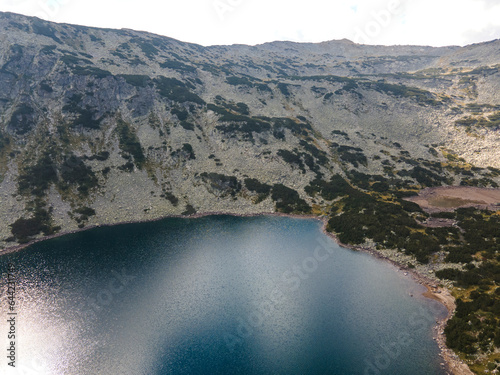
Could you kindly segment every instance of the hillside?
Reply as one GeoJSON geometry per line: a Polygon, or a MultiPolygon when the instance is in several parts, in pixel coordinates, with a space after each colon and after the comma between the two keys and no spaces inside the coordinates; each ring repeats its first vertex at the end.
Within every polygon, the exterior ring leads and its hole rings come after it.
{"type": "MultiPolygon", "coordinates": [[[[47,235],[66,232],[89,226],[205,212],[258,213],[262,212],[311,213],[330,217],[329,228],[345,243],[405,253],[411,266],[433,275],[451,264],[456,273],[443,275],[452,282],[467,263],[498,265],[497,231],[488,234],[488,256],[470,254],[466,258],[447,259],[457,246],[472,245],[474,240],[460,235],[458,228],[430,228],[421,225],[430,215],[404,198],[415,194],[422,188],[452,185],[497,188],[500,181],[499,129],[500,123],[500,40],[463,47],[383,46],[358,45],[346,40],[310,44],[276,42],[255,46],[236,45],[203,47],[152,34],[130,30],[101,29],[53,23],[9,13],[0,13],[0,216],[0,246],[5,249],[47,235]]],[[[495,344],[470,344],[455,348],[466,354],[495,352],[495,344]]],[[[463,223],[461,230],[478,230],[466,220],[475,212],[457,213],[452,219],[463,223]]],[[[480,219],[492,224],[497,217],[492,212],[480,219]]],[[[500,282],[493,271],[490,286],[500,282]]]]}

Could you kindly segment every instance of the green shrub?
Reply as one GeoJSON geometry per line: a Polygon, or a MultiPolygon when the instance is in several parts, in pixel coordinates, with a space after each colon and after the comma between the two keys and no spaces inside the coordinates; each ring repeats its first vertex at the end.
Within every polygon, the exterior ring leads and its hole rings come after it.
{"type": "Polygon", "coordinates": [[[58,177],[56,168],[49,153],[45,153],[37,162],[35,165],[25,168],[20,174],[18,180],[18,186],[20,194],[27,194],[40,197],[44,195],[51,183],[57,182],[58,177]]]}
{"type": "Polygon", "coordinates": [[[3,150],[3,149],[7,147],[10,143],[10,138],[9,138],[2,133],[0,131],[0,154],[3,150]]]}
{"type": "Polygon", "coordinates": [[[283,83],[278,83],[277,87],[280,91],[285,97],[289,97],[291,94],[288,87],[290,87],[287,84],[283,83]]]}
{"type": "Polygon", "coordinates": [[[48,93],[52,93],[53,91],[52,87],[45,82],[42,82],[40,85],[40,89],[48,93]]]}
{"type": "Polygon", "coordinates": [[[135,43],[149,59],[151,59],[156,55],[160,52],[159,51],[153,44],[146,40],[141,38],[133,38],[129,40],[131,43],[135,43]]]}
{"type": "Polygon", "coordinates": [[[194,131],[195,127],[195,125],[187,121],[181,121],[180,125],[186,130],[194,131]]]}
{"type": "Polygon", "coordinates": [[[266,196],[270,192],[272,187],[269,185],[261,182],[254,178],[247,178],[244,180],[245,186],[246,186],[248,190],[255,192],[259,194],[266,194],[266,196]]]}
{"type": "Polygon", "coordinates": [[[173,206],[177,206],[179,201],[178,199],[173,193],[169,192],[165,192],[164,194],[166,199],[170,201],[173,206]]]}
{"type": "Polygon", "coordinates": [[[190,102],[202,105],[206,103],[198,96],[194,93],[190,91],[186,84],[174,78],[168,78],[160,76],[156,78],[155,77],[154,81],[158,90],[160,95],[173,101],[179,103],[190,102]]]}
{"type": "Polygon", "coordinates": [[[60,229],[60,227],[52,227],[51,209],[47,210],[43,207],[45,205],[40,202],[35,202],[34,216],[31,218],[20,218],[10,225],[12,234],[17,239],[19,243],[26,243],[34,236],[42,232],[45,235],[49,235],[54,233],[60,229]]]}
{"type": "Polygon", "coordinates": [[[356,168],[361,164],[367,166],[368,161],[365,155],[363,154],[362,149],[349,146],[341,145],[334,146],[334,150],[342,161],[351,164],[356,168]]]}
{"type": "Polygon", "coordinates": [[[120,149],[125,152],[133,156],[136,166],[141,169],[146,160],[139,139],[132,128],[124,121],[122,119],[118,119],[117,124],[117,129],[119,140],[120,149]]]}
{"type": "Polygon", "coordinates": [[[188,159],[192,159],[192,160],[196,159],[194,151],[191,145],[187,143],[184,143],[181,150],[186,154],[187,154],[188,158],[188,159]]]}
{"type": "Polygon", "coordinates": [[[94,209],[93,208],[85,207],[80,207],[76,209],[75,212],[81,215],[90,216],[94,216],[96,213],[94,209]]]}
{"type": "Polygon", "coordinates": [[[161,68],[166,68],[175,70],[183,72],[195,72],[196,68],[192,66],[184,64],[184,63],[178,61],[172,60],[168,60],[164,62],[159,64],[161,68]]]}
{"type": "Polygon", "coordinates": [[[314,179],[305,189],[306,193],[314,197],[317,192],[326,200],[333,200],[341,196],[352,193],[354,189],[339,175],[333,175],[328,183],[327,182],[319,178],[314,179]]]}
{"type": "Polygon", "coordinates": [[[281,150],[278,150],[277,155],[281,157],[286,162],[293,165],[297,165],[305,174],[305,170],[303,162],[300,156],[301,155],[296,152],[291,152],[287,150],[283,149],[279,149],[281,150]]]}
{"type": "Polygon", "coordinates": [[[219,125],[215,128],[226,134],[238,133],[242,134],[245,139],[249,140],[253,140],[253,133],[261,133],[265,131],[269,131],[271,127],[269,123],[257,118],[233,114],[224,109],[213,104],[208,104],[206,108],[222,116],[218,120],[224,122],[229,122],[230,124],[219,125]]]}
{"type": "Polygon", "coordinates": [[[188,113],[184,108],[172,108],[171,111],[172,114],[177,116],[177,118],[181,121],[183,121],[187,119],[189,114],[188,113]]]}
{"type": "Polygon", "coordinates": [[[237,86],[238,85],[242,85],[246,86],[253,87],[253,83],[246,77],[241,77],[231,76],[226,78],[226,82],[231,85],[237,86]]]}
{"type": "Polygon", "coordinates": [[[272,193],[271,197],[275,202],[276,210],[280,212],[287,213],[310,213],[311,209],[307,202],[299,196],[298,192],[282,184],[274,184],[272,189],[272,193]]]}
{"type": "Polygon", "coordinates": [[[141,88],[147,87],[147,86],[150,81],[150,77],[146,75],[137,75],[121,74],[116,76],[122,78],[129,84],[138,87],[143,87],[141,88]]]}
{"type": "Polygon", "coordinates": [[[32,21],[32,29],[35,34],[42,35],[51,38],[58,43],[62,43],[60,39],[56,36],[55,32],[56,32],[54,28],[47,22],[37,18],[33,18],[32,21]]]}
{"type": "Polygon", "coordinates": [[[187,204],[185,208],[185,211],[181,214],[184,215],[188,216],[191,215],[196,214],[197,211],[196,210],[192,205],[188,204],[187,204]]]}
{"type": "Polygon", "coordinates": [[[77,118],[75,119],[71,125],[73,127],[78,127],[80,126],[84,128],[91,129],[100,129],[101,119],[94,119],[95,113],[88,109],[79,109],[77,118]]]}
{"type": "Polygon", "coordinates": [[[209,183],[212,188],[231,195],[234,196],[241,190],[241,184],[235,176],[227,176],[222,174],[216,173],[209,173],[203,172],[200,176],[204,182],[209,183]]]}
{"type": "Polygon", "coordinates": [[[83,67],[79,66],[76,66],[72,68],[72,72],[77,75],[86,76],[93,76],[98,79],[100,79],[108,77],[112,75],[109,71],[101,69],[100,68],[87,66],[83,67]]]}
{"type": "Polygon", "coordinates": [[[34,109],[28,104],[23,103],[16,107],[16,108],[12,114],[9,122],[8,127],[14,130],[17,135],[23,135],[30,131],[34,127],[35,123],[33,118],[34,114],[34,109]]]}
{"type": "Polygon", "coordinates": [[[77,190],[84,195],[88,195],[91,189],[92,189],[98,185],[98,180],[91,168],[85,165],[85,164],[81,158],[71,154],[63,163],[60,170],[62,182],[59,185],[64,189],[70,186],[77,186],[77,190]]]}
{"type": "Polygon", "coordinates": [[[74,67],[80,65],[93,65],[93,62],[87,59],[80,58],[75,55],[68,54],[66,55],[61,56],[60,60],[67,65],[71,67],[74,67]]]}
{"type": "Polygon", "coordinates": [[[102,151],[98,153],[98,154],[90,156],[91,157],[86,157],[86,159],[91,160],[105,161],[106,160],[109,158],[110,154],[108,151],[102,151]]]}

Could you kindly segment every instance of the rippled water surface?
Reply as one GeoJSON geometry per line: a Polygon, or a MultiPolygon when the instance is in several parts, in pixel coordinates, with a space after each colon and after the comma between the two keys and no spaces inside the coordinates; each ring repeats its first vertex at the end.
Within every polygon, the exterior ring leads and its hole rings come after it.
{"type": "MultiPolygon", "coordinates": [[[[437,346],[431,336],[436,318],[445,316],[445,309],[436,302],[420,297],[424,289],[395,268],[368,255],[341,248],[321,232],[321,223],[314,220],[277,217],[249,217],[212,216],[198,219],[167,219],[161,221],[95,229],[40,243],[17,253],[0,257],[1,282],[0,331],[2,346],[7,346],[7,326],[6,273],[9,263],[13,266],[17,284],[16,297],[16,373],[85,375],[90,374],[150,375],[163,374],[284,374],[288,375],[369,374],[442,374],[437,346]]],[[[0,373],[15,373],[7,365],[8,360],[3,354],[0,358],[0,373]]]]}

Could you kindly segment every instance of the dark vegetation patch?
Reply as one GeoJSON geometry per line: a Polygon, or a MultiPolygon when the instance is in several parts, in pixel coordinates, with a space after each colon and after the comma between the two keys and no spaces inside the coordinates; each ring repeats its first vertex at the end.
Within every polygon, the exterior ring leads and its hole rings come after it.
{"type": "Polygon", "coordinates": [[[129,173],[130,173],[134,171],[134,163],[129,160],[129,161],[122,165],[117,167],[119,170],[129,173]]]}
{"type": "Polygon", "coordinates": [[[173,206],[177,206],[179,201],[178,199],[173,193],[169,192],[165,192],[164,195],[165,198],[170,201],[173,206]]]}
{"type": "Polygon", "coordinates": [[[203,172],[200,176],[204,182],[209,184],[212,189],[222,192],[224,194],[229,194],[234,197],[241,189],[241,182],[234,176],[227,176],[222,174],[216,173],[211,173],[203,172]]]}
{"type": "Polygon", "coordinates": [[[44,91],[48,93],[52,93],[53,92],[53,88],[46,82],[42,82],[41,84],[40,82],[40,88],[43,92],[44,91]]]}
{"type": "Polygon", "coordinates": [[[159,64],[161,68],[166,68],[179,71],[182,72],[195,72],[196,68],[192,66],[183,63],[179,61],[173,60],[168,60],[159,64]]]}
{"type": "Polygon", "coordinates": [[[354,170],[348,175],[358,184],[373,191],[373,186],[378,183],[388,183],[382,190],[383,194],[392,194],[390,201],[385,200],[375,193],[364,192],[353,186],[339,175],[335,175],[328,182],[316,177],[305,189],[306,193],[313,197],[319,196],[328,201],[334,201],[328,224],[328,230],[335,232],[342,243],[358,245],[363,243],[368,239],[374,240],[378,247],[396,249],[415,256],[419,262],[427,263],[430,256],[446,244],[452,234],[439,232],[442,228],[424,228],[414,218],[427,216],[418,205],[403,200],[396,194],[391,193],[392,186],[381,176],[373,176],[362,174],[354,170]]]}
{"type": "Polygon", "coordinates": [[[479,351],[490,353],[500,346],[500,294],[498,286],[500,282],[500,217],[491,211],[483,211],[472,208],[461,208],[448,215],[453,214],[463,232],[463,239],[454,246],[449,246],[449,258],[467,264],[464,270],[451,268],[437,271],[436,276],[453,281],[455,285],[471,292],[457,299],[457,308],[455,314],[449,322],[445,330],[448,347],[466,354],[473,354],[479,351]],[[476,266],[470,261],[479,259],[477,253],[483,262],[476,266]]]}
{"type": "Polygon", "coordinates": [[[83,67],[79,66],[76,66],[72,68],[72,72],[77,75],[86,76],[92,76],[98,79],[102,79],[108,77],[112,75],[109,71],[105,70],[95,67],[87,66],[83,67]]]}
{"type": "Polygon", "coordinates": [[[285,138],[283,130],[286,129],[290,130],[293,135],[298,136],[308,136],[311,131],[313,130],[310,124],[307,122],[296,121],[290,118],[274,118],[270,120],[272,120],[273,124],[273,134],[276,139],[283,139],[285,138]]]}
{"type": "Polygon", "coordinates": [[[93,65],[93,62],[90,60],[78,57],[76,55],[70,54],[65,54],[60,57],[60,60],[67,65],[73,68],[73,67],[81,65],[93,65]]]}
{"type": "Polygon", "coordinates": [[[20,193],[38,197],[43,196],[51,184],[57,182],[58,178],[56,165],[53,163],[52,158],[54,156],[47,152],[32,166],[25,167],[20,173],[18,179],[18,188],[20,193]]]}
{"type": "Polygon", "coordinates": [[[264,183],[262,183],[258,180],[254,178],[246,178],[244,181],[246,188],[249,190],[259,194],[268,194],[271,190],[272,186],[264,183]]]}
{"type": "Polygon", "coordinates": [[[95,111],[89,106],[83,106],[82,101],[83,95],[79,94],[74,94],[68,99],[68,103],[62,107],[63,110],[72,114],[76,116],[70,125],[71,127],[75,128],[79,127],[89,129],[99,129],[102,121],[102,117],[97,118],[95,111]]]}
{"type": "Polygon", "coordinates": [[[180,125],[186,130],[194,131],[195,127],[196,126],[192,123],[188,121],[181,121],[180,125]]]}
{"type": "Polygon", "coordinates": [[[415,100],[420,103],[424,104],[433,105],[438,105],[442,103],[436,100],[434,95],[431,92],[414,87],[411,87],[403,85],[392,84],[384,82],[375,82],[368,85],[370,87],[379,92],[389,95],[397,97],[401,97],[410,98],[415,100]]]}
{"type": "Polygon", "coordinates": [[[40,53],[47,55],[53,55],[55,54],[54,51],[57,50],[57,46],[55,45],[46,45],[40,49],[40,53]]]}
{"type": "Polygon", "coordinates": [[[302,160],[301,155],[296,149],[292,152],[288,150],[283,149],[279,149],[281,150],[278,150],[277,155],[281,157],[284,161],[292,165],[293,165],[297,166],[304,174],[306,172],[303,161],[302,160]]]}
{"type": "Polygon", "coordinates": [[[58,43],[62,43],[62,42],[56,35],[56,31],[48,22],[41,20],[37,18],[33,18],[32,21],[32,29],[35,34],[42,35],[48,37],[52,39],[56,42],[58,43]]]}
{"type": "Polygon", "coordinates": [[[275,203],[275,207],[278,212],[289,213],[310,213],[311,209],[307,202],[301,198],[298,192],[282,184],[274,184],[272,188],[272,192],[271,197],[275,203]]]}
{"type": "Polygon", "coordinates": [[[80,228],[84,227],[87,222],[92,215],[93,217],[96,213],[94,209],[89,207],[84,206],[80,207],[79,207],[72,212],[69,212],[70,217],[74,219],[79,225],[80,228]]]}
{"type": "Polygon", "coordinates": [[[289,85],[288,85],[284,83],[279,83],[278,82],[277,87],[282,94],[286,97],[287,97],[291,96],[291,92],[289,90],[289,85]]]}
{"type": "Polygon", "coordinates": [[[440,175],[420,166],[415,166],[410,172],[410,177],[414,178],[422,187],[428,187],[441,186],[443,183],[451,185],[452,184],[452,180],[444,175],[440,175]]]}
{"type": "Polygon", "coordinates": [[[145,75],[135,75],[125,74],[121,74],[117,76],[122,78],[129,84],[136,87],[140,87],[144,88],[147,87],[149,82],[151,81],[149,76],[145,75]]]}
{"type": "Polygon", "coordinates": [[[100,151],[99,153],[88,157],[85,156],[84,159],[89,160],[105,161],[106,160],[109,158],[110,154],[108,151],[100,151]]]}
{"type": "Polygon", "coordinates": [[[334,130],[330,133],[333,135],[340,135],[346,137],[344,138],[349,138],[347,133],[339,130],[334,130]]]}
{"type": "Polygon", "coordinates": [[[53,226],[51,217],[52,207],[47,210],[44,203],[36,201],[32,218],[20,218],[10,225],[12,233],[19,243],[26,243],[30,241],[32,237],[42,233],[45,235],[50,235],[60,230],[60,227],[53,226]]]}
{"type": "Polygon", "coordinates": [[[231,76],[226,78],[226,82],[231,85],[238,86],[240,85],[245,86],[252,87],[255,85],[246,77],[241,77],[231,76]]]}
{"type": "Polygon", "coordinates": [[[336,90],[334,94],[339,95],[345,92],[349,93],[353,93],[358,96],[359,99],[362,99],[363,96],[358,92],[356,91],[359,87],[358,83],[353,80],[349,80],[351,81],[346,82],[341,89],[336,90]]]}
{"type": "Polygon", "coordinates": [[[215,102],[222,107],[223,107],[231,111],[237,112],[238,113],[242,115],[249,115],[250,113],[248,105],[242,102],[235,103],[233,102],[228,102],[220,96],[217,96],[215,102]]]}
{"type": "Polygon", "coordinates": [[[196,210],[191,204],[187,204],[183,213],[182,211],[182,215],[186,215],[187,216],[191,215],[196,214],[197,211],[196,210]]]}
{"type": "Polygon", "coordinates": [[[132,43],[136,44],[149,59],[153,59],[159,52],[159,50],[150,42],[144,39],[140,38],[134,38],[130,39],[130,43],[132,43]]]}
{"type": "Polygon", "coordinates": [[[145,162],[145,157],[139,139],[134,131],[131,126],[121,119],[118,119],[117,124],[117,130],[119,141],[120,149],[127,155],[133,156],[134,160],[136,166],[140,169],[142,168],[145,162]]]}
{"type": "Polygon", "coordinates": [[[332,75],[317,75],[313,76],[296,76],[288,77],[293,80],[306,81],[326,82],[341,83],[345,83],[356,82],[356,80],[352,78],[338,76],[332,75]]]}
{"type": "Polygon", "coordinates": [[[359,164],[367,166],[368,160],[364,154],[362,149],[354,147],[343,145],[339,145],[336,143],[333,144],[333,150],[338,156],[341,161],[352,165],[356,168],[358,168],[359,164]]]}
{"type": "Polygon", "coordinates": [[[5,135],[4,133],[0,132],[0,154],[10,143],[10,138],[5,135]]]}
{"type": "Polygon", "coordinates": [[[272,186],[261,182],[254,178],[246,178],[244,181],[245,185],[248,190],[257,194],[257,198],[255,202],[253,203],[257,204],[259,203],[268,197],[271,191],[272,187],[272,186]]]}
{"type": "Polygon", "coordinates": [[[206,103],[198,95],[196,94],[189,90],[195,88],[191,84],[187,84],[178,80],[174,78],[168,78],[160,76],[152,80],[154,81],[160,95],[166,98],[175,102],[181,103],[190,102],[202,105],[206,103]]]}
{"type": "Polygon", "coordinates": [[[328,223],[328,229],[337,233],[341,242],[349,244],[362,244],[368,239],[372,239],[379,246],[398,249],[416,257],[421,263],[427,263],[430,255],[439,250],[439,242],[435,237],[427,233],[423,234],[414,230],[422,228],[409,213],[420,208],[397,204],[398,202],[391,203],[382,201],[371,195],[360,191],[344,184],[337,184],[333,195],[346,196],[341,200],[342,212],[333,212],[328,223]],[[341,191],[342,185],[347,191],[341,191]]]}
{"type": "Polygon", "coordinates": [[[253,133],[261,133],[271,129],[269,122],[256,118],[232,113],[224,108],[212,104],[210,104],[206,107],[222,117],[218,118],[220,122],[227,122],[230,124],[222,124],[215,127],[224,134],[232,134],[233,136],[237,133],[241,134],[245,140],[254,141],[253,133]]]}
{"type": "Polygon", "coordinates": [[[65,159],[61,166],[60,171],[61,181],[59,185],[61,189],[66,190],[71,187],[76,186],[79,193],[84,196],[88,195],[90,191],[98,185],[98,180],[91,168],[84,164],[83,158],[71,155],[65,159]]]}
{"type": "Polygon", "coordinates": [[[80,207],[76,209],[75,212],[81,215],[84,215],[90,217],[90,216],[94,216],[96,213],[94,209],[93,208],[85,207],[80,207]]]}
{"type": "Polygon", "coordinates": [[[187,120],[189,114],[187,110],[183,108],[179,108],[175,107],[171,109],[171,113],[176,116],[180,121],[184,121],[187,120]]]}
{"type": "Polygon", "coordinates": [[[12,114],[8,124],[8,128],[13,130],[17,135],[23,135],[29,132],[33,128],[35,124],[34,115],[35,111],[31,106],[25,103],[18,105],[12,114]]]}
{"type": "Polygon", "coordinates": [[[78,109],[78,115],[71,125],[73,127],[80,127],[90,129],[99,129],[101,122],[101,118],[94,120],[95,114],[89,107],[84,109],[78,109]]]}
{"type": "Polygon", "coordinates": [[[466,177],[461,180],[460,185],[461,186],[485,187],[487,187],[498,188],[499,186],[497,183],[489,178],[468,178],[466,177]]]}
{"type": "Polygon", "coordinates": [[[477,117],[471,116],[465,117],[456,121],[455,124],[459,126],[473,127],[492,128],[498,128],[500,125],[500,111],[498,111],[486,117],[482,116],[475,116],[477,117]]]}
{"type": "Polygon", "coordinates": [[[309,195],[313,197],[317,194],[321,195],[325,200],[333,200],[339,197],[347,194],[351,187],[340,175],[333,175],[329,181],[325,181],[320,178],[315,179],[305,188],[305,192],[309,195]]]}
{"type": "Polygon", "coordinates": [[[336,93],[339,94],[343,91],[350,92],[360,95],[356,90],[360,88],[374,90],[387,95],[398,97],[403,97],[413,99],[419,103],[427,105],[440,105],[442,101],[436,100],[435,95],[431,92],[414,87],[396,84],[392,84],[381,81],[375,82],[357,78],[342,77],[331,75],[326,75],[324,76],[303,76],[299,77],[295,76],[290,78],[294,80],[314,81],[321,82],[344,83],[343,87],[336,93]]]}
{"type": "Polygon", "coordinates": [[[190,144],[186,143],[184,143],[182,147],[172,152],[171,155],[173,157],[181,157],[187,160],[192,160],[196,159],[196,157],[193,148],[190,144]]]}

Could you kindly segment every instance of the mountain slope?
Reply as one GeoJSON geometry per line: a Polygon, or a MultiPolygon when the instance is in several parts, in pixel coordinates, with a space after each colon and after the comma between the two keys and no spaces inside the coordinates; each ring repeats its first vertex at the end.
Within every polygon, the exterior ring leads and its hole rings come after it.
{"type": "Polygon", "coordinates": [[[336,233],[342,242],[376,249],[427,274],[440,276],[448,286],[457,285],[470,288],[459,296],[458,315],[448,330],[449,344],[481,369],[500,345],[497,308],[498,258],[498,213],[477,208],[430,214],[405,199],[424,188],[452,185],[496,188],[500,182],[499,132],[500,120],[500,40],[463,47],[379,46],[358,45],[346,40],[310,44],[276,42],[255,46],[201,46],[143,32],[91,28],[53,23],[9,13],[0,13],[0,221],[0,246],[4,249],[49,235],[91,226],[205,212],[258,213],[264,212],[309,213],[328,216],[328,230],[336,233]],[[491,304],[467,307],[471,297],[491,304]],[[466,318],[477,323],[472,332],[466,318]],[[427,224],[440,222],[440,228],[427,224]]]}
{"type": "MultiPolygon", "coordinates": [[[[283,184],[297,191],[310,204],[314,202],[303,190],[314,179],[353,170],[392,178],[412,165],[404,157],[441,163],[448,160],[441,154],[444,149],[481,167],[498,166],[496,127],[488,123],[457,126],[456,120],[498,115],[497,66],[461,67],[454,62],[476,49],[496,51],[498,42],[462,48],[360,46],[346,40],[312,44],[277,42],[256,46],[224,46],[202,47],[151,34],[129,30],[110,30],[51,23],[4,12],[0,15],[1,41],[0,46],[1,190],[3,194],[0,215],[4,223],[12,224],[41,210],[51,223],[42,220],[24,235],[13,235],[8,225],[2,226],[0,240],[24,241],[39,233],[73,229],[83,225],[149,218],[195,210],[212,211],[261,212],[275,210],[276,199],[260,197],[242,182],[248,177],[269,185],[283,184]]],[[[408,175],[397,183],[410,186],[422,185],[408,175]]],[[[443,171],[453,184],[462,181],[453,171],[443,171]]],[[[485,179],[490,171],[479,168],[477,179],[485,179]]]]}

